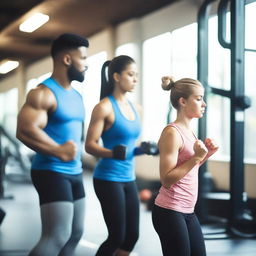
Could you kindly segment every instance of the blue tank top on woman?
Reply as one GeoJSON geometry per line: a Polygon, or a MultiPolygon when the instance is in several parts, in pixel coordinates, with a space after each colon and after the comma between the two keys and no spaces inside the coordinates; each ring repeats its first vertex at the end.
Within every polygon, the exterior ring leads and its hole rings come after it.
{"type": "Polygon", "coordinates": [[[54,94],[56,98],[57,104],[56,110],[52,113],[48,115],[48,122],[46,126],[43,130],[55,141],[59,144],[63,144],[71,139],[77,146],[77,153],[75,159],[67,162],[65,162],[56,157],[39,153],[36,154],[33,160],[32,165],[32,169],[41,170],[49,170],[63,173],[68,174],[78,174],[82,172],[81,151],[81,141],[83,130],[83,124],[85,116],[85,111],[82,97],[80,93],[73,88],[69,89],[65,89],[60,85],[52,78],[49,78],[42,82],[42,84],[49,88],[54,94]]]}
{"type": "Polygon", "coordinates": [[[112,95],[108,97],[112,105],[114,113],[115,119],[113,124],[108,130],[104,131],[101,137],[103,142],[104,147],[112,150],[114,146],[122,144],[126,146],[126,160],[119,160],[112,158],[102,158],[98,163],[94,171],[94,178],[111,181],[122,182],[127,182],[135,180],[134,161],[134,152],[135,144],[141,132],[141,126],[139,117],[131,102],[129,102],[135,114],[135,119],[131,120],[127,119],[122,113],[115,98],[112,95]]]}

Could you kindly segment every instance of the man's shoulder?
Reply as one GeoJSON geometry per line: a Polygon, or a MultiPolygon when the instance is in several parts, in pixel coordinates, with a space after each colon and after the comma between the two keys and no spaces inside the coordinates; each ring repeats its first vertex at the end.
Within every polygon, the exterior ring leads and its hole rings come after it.
{"type": "Polygon", "coordinates": [[[30,90],[28,94],[28,97],[40,97],[53,95],[53,93],[50,88],[49,88],[43,84],[39,84],[38,86],[30,90]]]}
{"type": "Polygon", "coordinates": [[[35,88],[30,90],[27,96],[27,101],[26,99],[27,104],[31,105],[32,106],[50,106],[50,107],[56,103],[56,100],[53,93],[49,88],[42,84],[40,84],[35,88]]]}

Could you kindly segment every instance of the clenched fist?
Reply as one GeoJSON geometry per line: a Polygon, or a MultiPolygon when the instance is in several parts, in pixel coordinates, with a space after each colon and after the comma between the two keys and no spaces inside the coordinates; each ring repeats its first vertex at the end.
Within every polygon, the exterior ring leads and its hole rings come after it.
{"type": "Polygon", "coordinates": [[[205,142],[205,145],[208,150],[208,154],[209,156],[214,154],[218,149],[219,147],[215,142],[214,140],[210,138],[206,138],[204,144],[205,142]]]}
{"type": "Polygon", "coordinates": [[[208,152],[208,150],[206,146],[201,140],[197,140],[194,144],[194,147],[193,147],[195,154],[195,156],[199,158],[201,162],[202,161],[203,161],[206,156],[208,152]]]}
{"type": "Polygon", "coordinates": [[[75,158],[77,150],[77,148],[76,144],[72,141],[70,140],[65,143],[61,145],[60,144],[59,151],[59,157],[61,160],[66,162],[69,161],[73,160],[75,158]]]}

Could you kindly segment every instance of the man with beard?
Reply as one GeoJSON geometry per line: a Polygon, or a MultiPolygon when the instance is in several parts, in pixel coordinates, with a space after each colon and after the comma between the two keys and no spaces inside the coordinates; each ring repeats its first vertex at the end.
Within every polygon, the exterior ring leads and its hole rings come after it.
{"type": "Polygon", "coordinates": [[[39,196],[42,230],[40,239],[29,255],[32,256],[69,256],[73,255],[76,247],[82,235],[84,223],[85,199],[85,193],[83,184],[81,154],[81,142],[85,112],[82,97],[71,85],[71,81],[76,80],[80,82],[84,81],[84,74],[87,68],[86,64],[87,48],[90,46],[88,40],[76,34],[62,34],[52,43],[51,53],[53,60],[53,72],[51,76],[28,93],[26,101],[19,113],[17,124],[17,138],[37,153],[33,159],[31,174],[32,181],[39,196]]]}

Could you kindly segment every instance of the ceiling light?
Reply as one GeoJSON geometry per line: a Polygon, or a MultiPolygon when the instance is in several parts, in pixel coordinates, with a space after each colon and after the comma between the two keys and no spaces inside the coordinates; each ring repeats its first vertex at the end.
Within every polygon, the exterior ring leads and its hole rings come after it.
{"type": "Polygon", "coordinates": [[[5,74],[11,71],[19,66],[19,62],[17,61],[13,61],[7,60],[0,63],[0,74],[5,74]]]}
{"type": "Polygon", "coordinates": [[[49,16],[41,13],[35,13],[35,14],[22,23],[19,27],[20,31],[26,32],[30,33],[34,31],[40,27],[44,24],[49,20],[49,16]]]}

